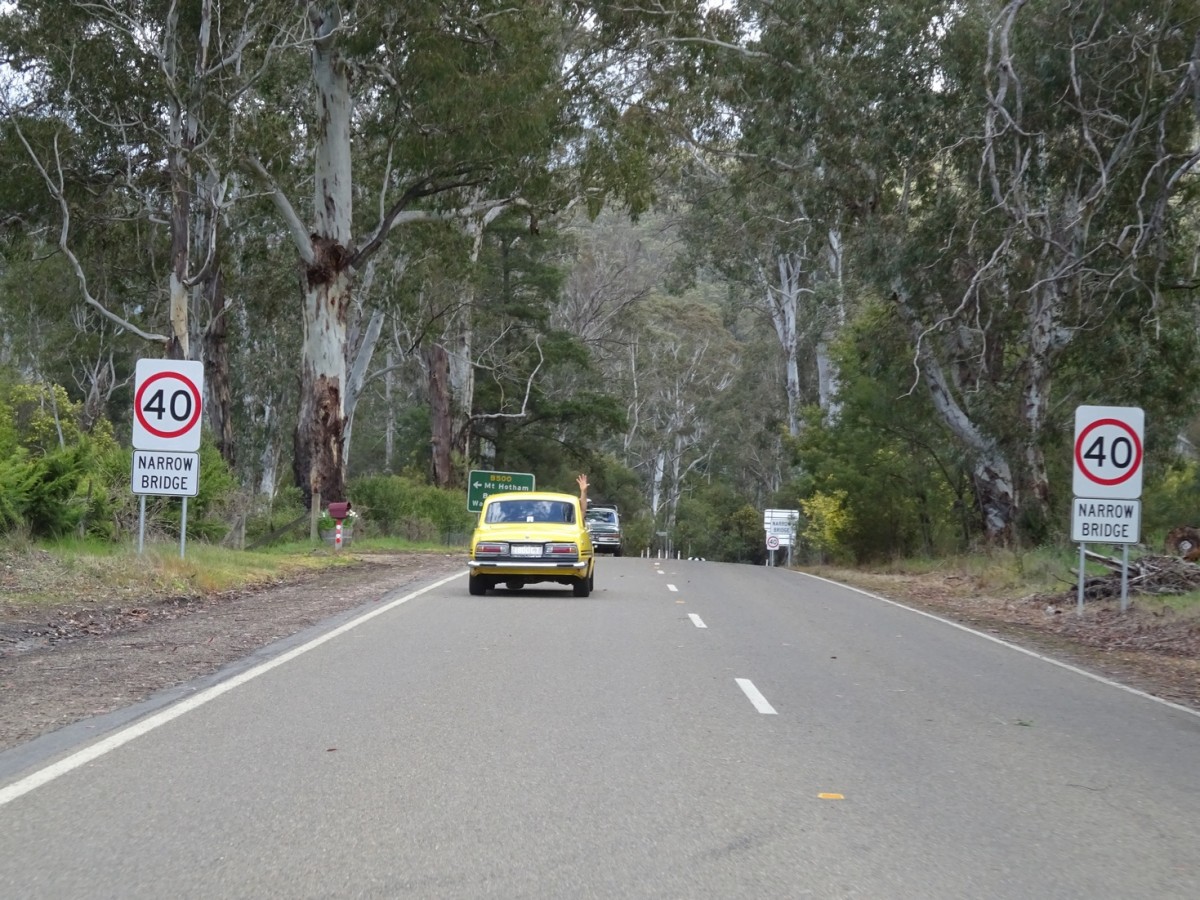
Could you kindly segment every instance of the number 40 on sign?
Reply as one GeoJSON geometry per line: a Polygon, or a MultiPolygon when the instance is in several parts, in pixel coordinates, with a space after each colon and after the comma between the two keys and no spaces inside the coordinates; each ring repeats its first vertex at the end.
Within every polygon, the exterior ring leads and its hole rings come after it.
{"type": "Polygon", "coordinates": [[[204,382],[203,363],[196,361],[141,359],[136,364],[134,416],[132,435],[134,449],[196,452],[200,445],[204,382]]]}
{"type": "Polygon", "coordinates": [[[1120,407],[1081,406],[1076,409],[1075,429],[1073,494],[1077,497],[1100,499],[1138,499],[1142,488],[1144,412],[1140,408],[1120,407]]]}

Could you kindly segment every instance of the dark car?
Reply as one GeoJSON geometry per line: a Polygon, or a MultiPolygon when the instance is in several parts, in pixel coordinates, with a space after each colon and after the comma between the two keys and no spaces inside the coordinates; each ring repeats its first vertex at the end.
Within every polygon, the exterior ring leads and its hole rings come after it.
{"type": "Polygon", "coordinates": [[[622,556],[621,536],[619,514],[616,507],[590,503],[584,519],[596,553],[610,553],[616,556],[622,556]]]}

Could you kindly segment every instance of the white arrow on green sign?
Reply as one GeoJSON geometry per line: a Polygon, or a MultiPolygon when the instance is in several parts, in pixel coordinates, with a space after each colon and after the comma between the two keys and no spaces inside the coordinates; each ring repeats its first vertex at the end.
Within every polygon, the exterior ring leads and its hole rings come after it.
{"type": "Polygon", "coordinates": [[[530,492],[536,489],[535,475],[528,473],[473,470],[468,474],[467,509],[472,512],[478,512],[482,509],[485,498],[495,493],[530,492]]]}

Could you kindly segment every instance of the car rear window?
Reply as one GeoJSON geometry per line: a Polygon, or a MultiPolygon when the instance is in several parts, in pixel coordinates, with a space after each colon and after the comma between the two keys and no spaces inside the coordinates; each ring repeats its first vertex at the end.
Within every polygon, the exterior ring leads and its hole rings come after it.
{"type": "Polygon", "coordinates": [[[570,524],[575,522],[575,507],[573,503],[549,500],[520,500],[516,498],[492,503],[488,508],[485,518],[486,523],[517,522],[570,524]]]}
{"type": "Polygon", "coordinates": [[[590,522],[605,524],[614,524],[616,519],[615,513],[609,510],[593,510],[586,513],[586,520],[590,522]]]}

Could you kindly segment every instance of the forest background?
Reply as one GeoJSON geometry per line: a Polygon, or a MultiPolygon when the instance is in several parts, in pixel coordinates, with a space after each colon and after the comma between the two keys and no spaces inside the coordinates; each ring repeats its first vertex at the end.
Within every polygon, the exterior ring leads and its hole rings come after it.
{"type": "MultiPolygon", "coordinates": [[[[1147,418],[1143,531],[1148,541],[1198,518],[1197,164],[1200,160],[1200,2],[848,2],[465,3],[260,0],[19,0],[0,11],[4,85],[0,89],[0,529],[44,538],[78,533],[121,542],[137,531],[138,511],[129,484],[134,365],[145,356],[203,361],[206,387],[201,493],[189,502],[188,531],[198,539],[253,541],[301,515],[313,496],[352,499],[366,529],[423,540],[469,531],[464,478],[474,467],[536,473],[540,487],[571,490],[576,472],[589,472],[593,495],[622,507],[628,553],[651,548],[737,562],[763,560],[762,509],[799,508],[802,557],[851,561],[1066,543],[1074,409],[1081,404],[1143,407],[1147,418]]],[[[178,528],[177,501],[150,503],[151,530],[178,528]]]]}

